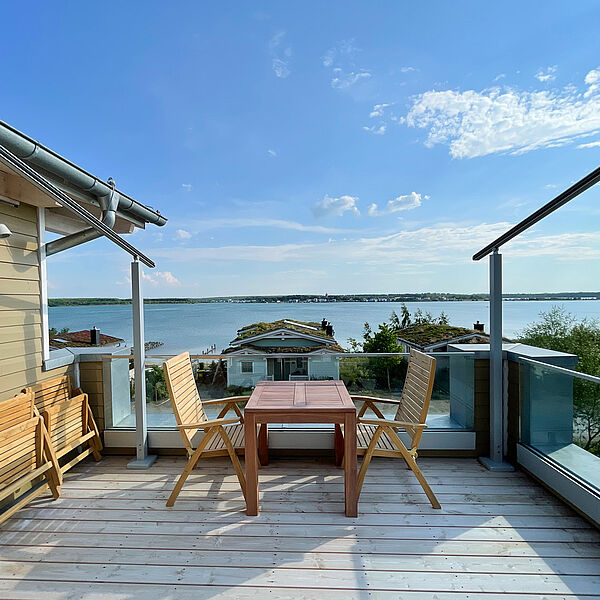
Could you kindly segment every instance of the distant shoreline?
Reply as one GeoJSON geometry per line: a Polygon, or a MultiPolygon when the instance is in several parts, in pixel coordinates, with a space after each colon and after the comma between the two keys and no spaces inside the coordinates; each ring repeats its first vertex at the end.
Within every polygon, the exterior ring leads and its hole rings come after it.
{"type": "MultiPolygon", "coordinates": [[[[223,303],[263,304],[268,303],[328,303],[351,302],[445,302],[468,301],[488,301],[488,294],[456,294],[426,293],[424,294],[336,294],[316,296],[312,295],[249,296],[231,296],[204,298],[144,298],[144,304],[190,304],[223,303]]],[[[517,294],[504,294],[503,299],[507,301],[553,301],[560,302],[567,301],[600,300],[600,292],[565,292],[561,293],[517,294]]],[[[52,298],[48,300],[49,307],[74,306],[111,305],[131,305],[131,299],[115,298],[52,298]]]]}

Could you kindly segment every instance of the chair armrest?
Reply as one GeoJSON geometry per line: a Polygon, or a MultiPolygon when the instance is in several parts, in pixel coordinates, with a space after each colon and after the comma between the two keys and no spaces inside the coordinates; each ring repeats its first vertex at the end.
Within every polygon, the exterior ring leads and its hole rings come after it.
{"type": "Polygon", "coordinates": [[[354,401],[362,401],[367,402],[380,403],[397,405],[401,404],[399,400],[381,398],[362,396],[358,396],[352,395],[351,398],[354,401]]]}
{"type": "Polygon", "coordinates": [[[416,429],[418,428],[423,429],[428,428],[426,424],[411,422],[405,422],[393,420],[383,419],[364,419],[363,418],[359,419],[360,424],[361,423],[373,425],[387,425],[395,427],[411,427],[416,429]]]}
{"type": "Polygon", "coordinates": [[[221,418],[200,422],[178,425],[175,427],[180,430],[185,429],[203,429],[215,426],[230,424],[240,423],[240,418],[231,418],[229,419],[221,418]]]}
{"type": "Polygon", "coordinates": [[[249,398],[249,396],[240,396],[236,397],[230,397],[214,399],[209,400],[205,401],[203,399],[202,404],[204,405],[225,404],[234,403],[245,400],[247,401],[249,398]]]}

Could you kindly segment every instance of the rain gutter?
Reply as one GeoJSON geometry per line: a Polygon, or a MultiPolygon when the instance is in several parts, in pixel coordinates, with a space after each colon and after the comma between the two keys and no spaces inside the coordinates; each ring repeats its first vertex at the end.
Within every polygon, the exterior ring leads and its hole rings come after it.
{"type": "Polygon", "coordinates": [[[112,197],[116,205],[115,210],[131,214],[134,219],[159,226],[166,225],[167,219],[158,212],[147,207],[111,186],[108,182],[104,182],[48,148],[2,121],[0,121],[0,144],[20,159],[32,166],[44,170],[43,175],[57,178],[91,196],[105,211],[102,203],[106,204],[106,198],[112,197]]]}

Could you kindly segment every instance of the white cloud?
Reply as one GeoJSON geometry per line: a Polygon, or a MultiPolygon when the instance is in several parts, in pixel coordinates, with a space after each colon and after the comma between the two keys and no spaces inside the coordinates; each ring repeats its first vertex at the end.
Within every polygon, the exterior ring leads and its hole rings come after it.
{"type": "Polygon", "coordinates": [[[277,58],[272,59],[272,67],[275,74],[278,78],[287,78],[291,73],[287,62],[277,58]]]}
{"type": "Polygon", "coordinates": [[[396,115],[390,108],[395,104],[393,103],[381,103],[379,104],[375,104],[369,114],[369,119],[377,119],[377,123],[370,126],[363,126],[363,130],[376,135],[383,135],[386,133],[389,123],[403,123],[405,119],[396,115]]]}
{"type": "Polygon", "coordinates": [[[277,155],[276,151],[272,150],[273,149],[268,149],[267,152],[271,157],[276,157],[277,155]]]}
{"type": "Polygon", "coordinates": [[[391,106],[391,104],[387,103],[383,103],[381,104],[376,104],[369,115],[369,119],[370,118],[382,117],[384,113],[385,109],[391,106]]]}
{"type": "Polygon", "coordinates": [[[368,215],[373,217],[390,214],[401,211],[412,210],[421,206],[422,202],[422,198],[428,199],[428,196],[423,196],[412,191],[410,194],[400,196],[388,201],[384,208],[380,210],[377,204],[373,203],[368,209],[368,215]]]}
{"type": "Polygon", "coordinates": [[[186,183],[182,183],[181,186],[184,190],[188,192],[192,190],[192,184],[186,183]]]}
{"type": "Polygon", "coordinates": [[[583,96],[588,97],[596,93],[600,90],[600,67],[595,69],[588,72],[585,78],[585,82],[589,87],[583,96]]]}
{"type": "Polygon", "coordinates": [[[480,91],[428,91],[416,97],[406,117],[406,122],[409,126],[426,129],[428,133],[425,145],[431,147],[437,144],[447,144],[453,158],[472,158],[500,152],[522,153],[541,148],[556,147],[571,143],[574,139],[595,134],[600,128],[600,89],[593,89],[600,76],[591,70],[585,78],[589,89],[584,93],[572,86],[559,89],[529,92],[507,88],[503,90],[496,88],[480,91]]]}
{"type": "Polygon", "coordinates": [[[151,285],[155,287],[162,285],[177,287],[181,286],[181,282],[169,271],[159,272],[161,271],[153,272],[148,273],[142,269],[142,276],[143,280],[147,282],[151,285]]]}
{"type": "Polygon", "coordinates": [[[367,131],[376,135],[384,135],[387,129],[387,125],[386,124],[383,124],[379,125],[375,125],[370,127],[366,126],[363,126],[363,130],[367,131]]]}
{"type": "Polygon", "coordinates": [[[331,85],[333,88],[346,89],[352,86],[360,80],[363,79],[367,79],[371,77],[371,73],[367,71],[353,72],[345,73],[340,69],[334,69],[334,75],[331,80],[331,85]]]}
{"type": "Polygon", "coordinates": [[[312,211],[315,217],[322,217],[334,215],[336,216],[340,216],[349,211],[355,214],[360,214],[356,204],[358,197],[343,195],[339,197],[331,197],[325,195],[324,199],[313,206],[312,211]]]}
{"type": "Polygon", "coordinates": [[[541,82],[545,83],[556,80],[557,65],[553,65],[555,66],[550,66],[545,69],[540,69],[536,72],[535,77],[537,79],[541,82]]]}
{"type": "Polygon", "coordinates": [[[371,78],[372,74],[366,69],[357,67],[355,60],[356,55],[360,51],[354,44],[354,40],[345,40],[338,43],[333,47],[328,50],[321,60],[324,67],[331,68],[331,87],[338,89],[348,89],[360,81],[371,78]]]}
{"type": "Polygon", "coordinates": [[[182,240],[186,239],[190,239],[192,237],[191,233],[183,229],[177,229],[176,234],[177,238],[182,240]]]}
{"type": "Polygon", "coordinates": [[[500,73],[502,74],[499,74],[492,80],[495,81],[495,82],[500,80],[506,78],[506,74],[504,73],[500,73]]]}
{"type": "Polygon", "coordinates": [[[581,144],[577,146],[578,149],[582,149],[591,148],[600,147],[600,141],[593,141],[595,142],[584,143],[586,144],[581,144]]]}
{"type": "Polygon", "coordinates": [[[292,49],[290,45],[285,45],[285,31],[279,31],[269,40],[269,48],[272,58],[272,68],[275,74],[279,78],[286,78],[291,74],[291,70],[289,66],[290,61],[289,60],[292,54],[292,49]]]}
{"type": "Polygon", "coordinates": [[[400,71],[403,73],[405,73],[414,72],[418,70],[414,67],[410,66],[403,66],[405,67],[401,67],[400,71]]]}
{"type": "MultiPolygon", "coordinates": [[[[410,266],[447,265],[463,265],[471,262],[472,255],[512,226],[509,222],[476,224],[468,223],[441,223],[384,236],[354,238],[303,244],[285,244],[273,246],[228,246],[213,248],[191,248],[183,254],[179,248],[159,248],[154,251],[155,256],[178,262],[194,262],[199,260],[250,261],[270,263],[284,262],[293,269],[292,261],[304,265],[348,264],[410,266]]],[[[552,257],[560,261],[600,260],[600,232],[547,235],[539,235],[533,231],[510,242],[507,246],[506,257],[525,259],[538,256],[552,257]]]]}
{"type": "Polygon", "coordinates": [[[254,228],[272,228],[306,232],[330,234],[335,233],[344,233],[349,230],[313,225],[305,225],[301,223],[282,219],[264,218],[215,218],[198,221],[193,221],[188,225],[198,231],[205,231],[217,229],[243,229],[251,227],[254,228]]]}

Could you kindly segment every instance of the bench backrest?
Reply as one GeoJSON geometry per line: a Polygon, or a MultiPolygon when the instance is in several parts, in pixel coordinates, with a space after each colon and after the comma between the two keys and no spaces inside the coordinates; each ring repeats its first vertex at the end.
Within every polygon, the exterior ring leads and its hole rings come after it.
{"type": "MultiPolygon", "coordinates": [[[[425,423],[428,411],[434,383],[436,364],[435,358],[411,348],[407,372],[395,420],[405,422],[425,423]]],[[[412,439],[411,448],[418,447],[423,430],[408,426],[404,428],[412,439]]]]}
{"type": "Polygon", "coordinates": [[[32,387],[35,397],[35,404],[37,409],[41,412],[57,403],[70,399],[73,392],[71,382],[71,378],[67,375],[39,383],[32,387]]]}
{"type": "Polygon", "coordinates": [[[0,487],[2,488],[37,468],[41,456],[38,456],[37,448],[40,435],[39,429],[41,422],[39,415],[34,415],[33,406],[33,394],[29,388],[27,391],[0,403],[0,487]]]}
{"type": "MultiPolygon", "coordinates": [[[[165,362],[163,366],[167,387],[177,424],[181,425],[206,421],[207,417],[202,404],[194,377],[189,353],[185,352],[165,362]]],[[[191,441],[198,429],[180,430],[184,440],[185,445],[189,452],[193,452],[193,447],[191,441]]]]}

